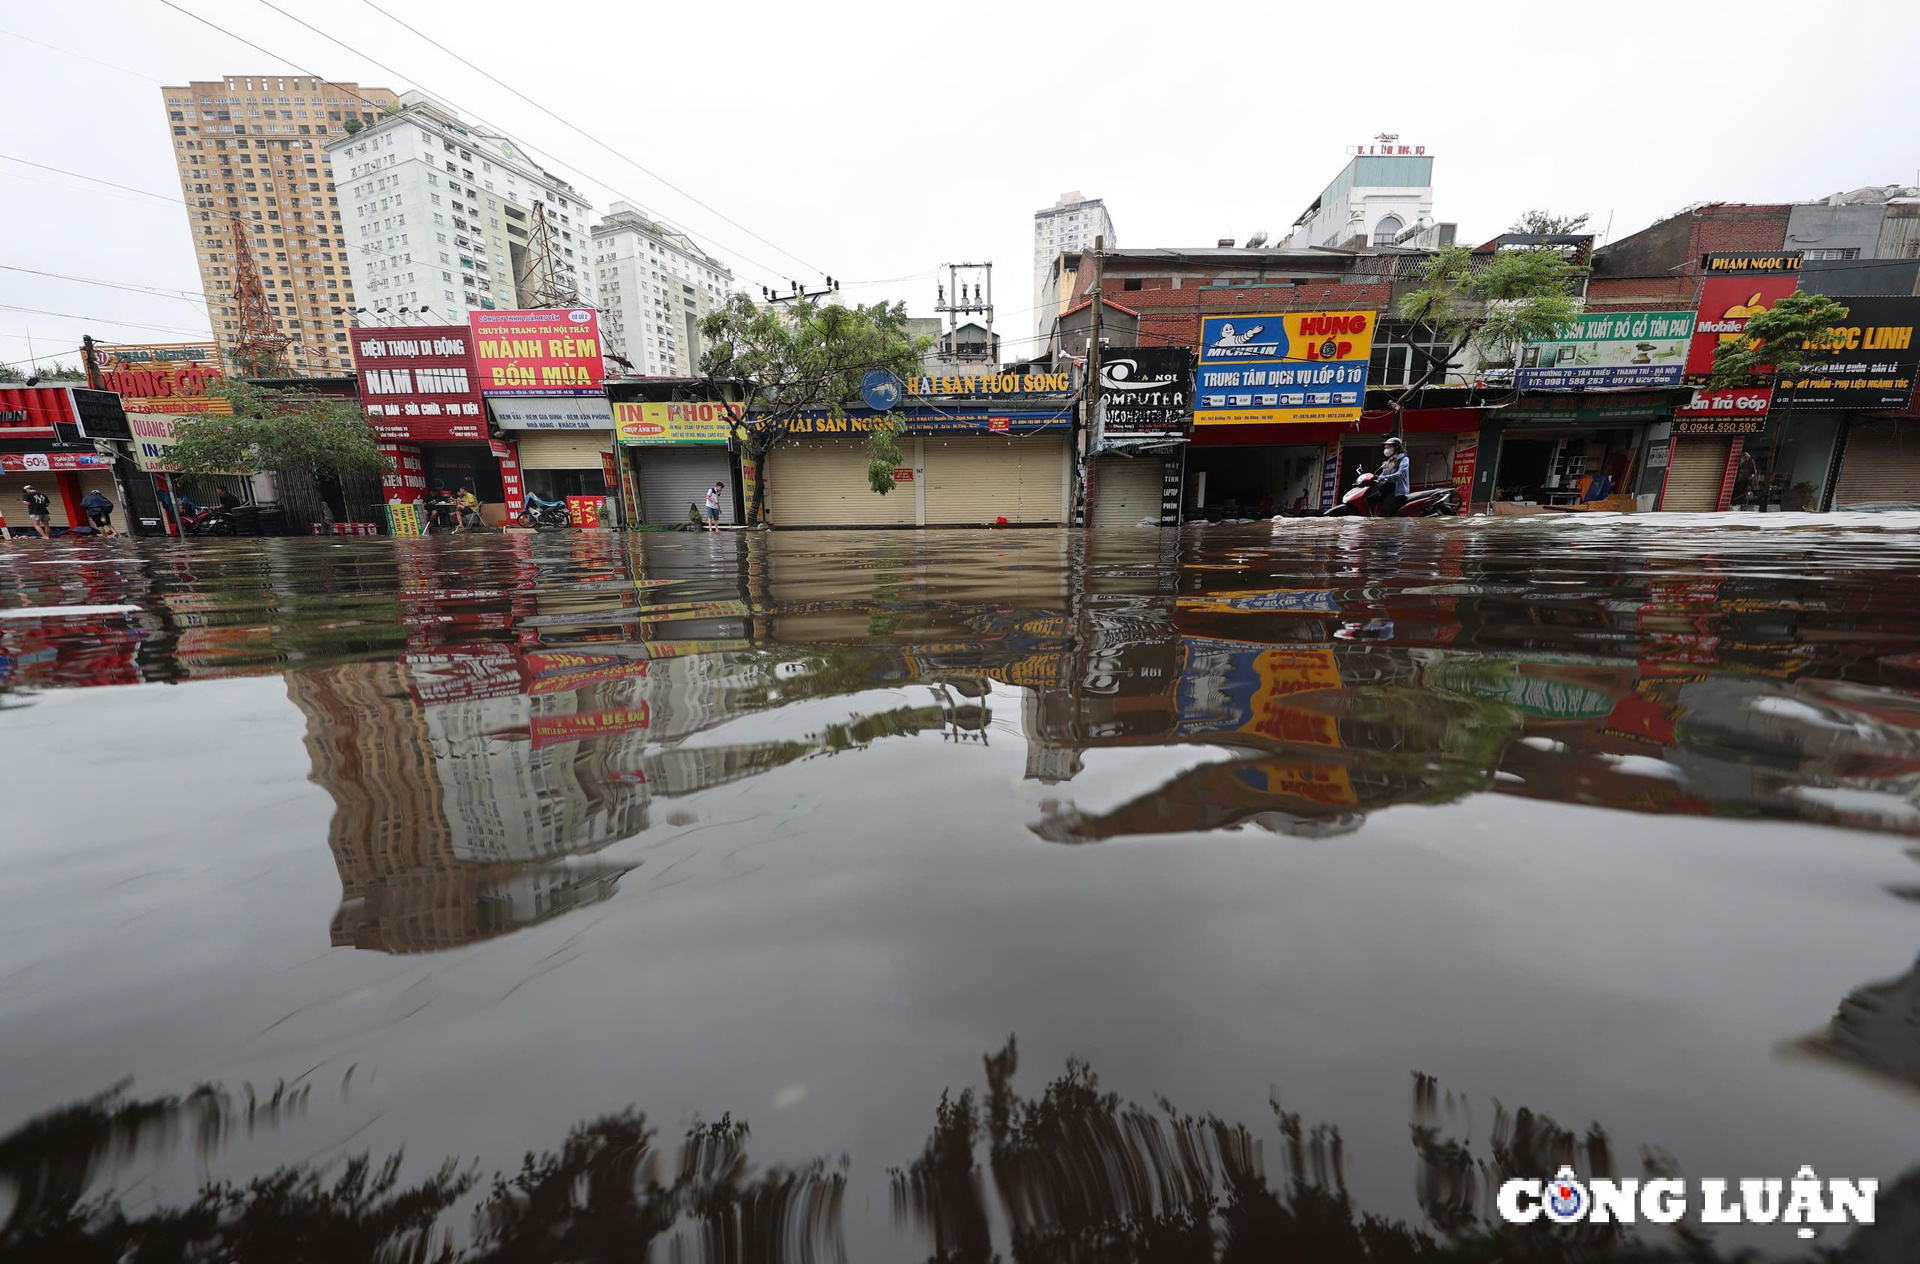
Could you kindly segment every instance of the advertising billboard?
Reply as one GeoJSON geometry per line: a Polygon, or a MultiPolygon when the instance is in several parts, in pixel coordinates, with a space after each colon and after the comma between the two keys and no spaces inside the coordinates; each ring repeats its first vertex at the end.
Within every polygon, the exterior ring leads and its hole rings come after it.
{"type": "Polygon", "coordinates": [[[1590,312],[1583,315],[1557,339],[1524,344],[1516,374],[1516,386],[1522,390],[1579,390],[1591,388],[1662,387],[1682,385],[1696,314],[1691,311],[1654,312],[1590,312]]]}
{"type": "Polygon", "coordinates": [[[160,344],[98,345],[95,352],[103,389],[118,393],[128,414],[231,413],[231,403],[214,392],[226,379],[218,347],[210,341],[160,344]]]}
{"type": "Polygon", "coordinates": [[[527,311],[472,311],[469,316],[476,351],[480,388],[485,394],[590,395],[603,393],[604,363],[595,310],[586,308],[527,311]]]}
{"type": "Polygon", "coordinates": [[[472,333],[466,326],[357,327],[350,332],[360,399],[370,427],[382,442],[453,441],[480,442],[488,438],[484,406],[476,386],[472,333]]]}
{"type": "Polygon", "coordinates": [[[640,445],[678,445],[683,444],[724,445],[728,441],[732,421],[743,415],[740,405],[703,401],[667,403],[616,403],[613,407],[617,440],[622,443],[640,445]]]}
{"type": "Polygon", "coordinates": [[[77,421],[71,399],[66,388],[50,387],[0,387],[0,437],[52,436],[56,424],[73,425],[77,421]]]}
{"type": "Polygon", "coordinates": [[[1920,346],[1914,338],[1916,324],[1920,324],[1920,298],[1875,296],[1838,298],[1850,311],[1845,323],[1830,330],[1820,367],[1799,377],[1779,381],[1778,392],[1789,395],[1794,410],[1897,410],[1906,408],[1913,398],[1916,370],[1920,370],[1920,346]]]}
{"type": "Polygon", "coordinates": [[[1792,274],[1763,276],[1713,276],[1705,280],[1685,365],[1685,382],[1696,385],[1704,384],[1712,372],[1715,350],[1722,343],[1738,339],[1750,318],[1770,310],[1778,300],[1797,289],[1797,277],[1792,274]]]}
{"type": "Polygon", "coordinates": [[[1177,437],[1186,433],[1188,415],[1193,405],[1193,351],[1184,347],[1116,347],[1103,350],[1101,366],[1101,395],[1094,439],[1096,449],[1115,439],[1177,437]]]}
{"type": "Polygon", "coordinates": [[[1237,314],[1203,319],[1195,396],[1194,425],[1297,423],[1344,423],[1358,421],[1364,402],[1367,370],[1378,313],[1370,311],[1237,314]]]}
{"type": "Polygon", "coordinates": [[[552,431],[608,430],[613,426],[613,418],[606,397],[530,396],[497,396],[488,404],[500,428],[506,430],[552,431]]]}

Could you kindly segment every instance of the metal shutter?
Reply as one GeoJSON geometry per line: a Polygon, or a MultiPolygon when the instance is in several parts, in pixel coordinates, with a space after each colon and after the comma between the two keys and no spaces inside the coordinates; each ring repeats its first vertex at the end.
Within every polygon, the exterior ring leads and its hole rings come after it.
{"type": "Polygon", "coordinates": [[[1913,428],[1903,434],[1900,422],[1889,420],[1854,420],[1849,427],[1834,496],[1834,509],[1868,504],[1912,501],[1916,495],[1915,488],[1920,485],[1920,423],[1906,423],[1913,428]]]}
{"type": "Polygon", "coordinates": [[[1722,439],[1681,439],[1674,441],[1661,509],[1664,512],[1713,512],[1717,507],[1720,489],[1724,480],[1730,441],[1722,439]]]}
{"type": "Polygon", "coordinates": [[[721,497],[720,521],[724,524],[734,521],[729,455],[723,447],[697,447],[639,446],[634,449],[640,473],[643,523],[670,524],[689,521],[689,505],[704,507],[706,494],[716,481],[725,484],[721,497]]]}
{"type": "Polygon", "coordinates": [[[800,440],[775,449],[768,458],[766,503],[774,526],[913,526],[916,519],[916,497],[912,483],[903,483],[884,496],[871,491],[867,477],[867,459],[864,440],[800,440]]]}
{"type": "MultiPolygon", "coordinates": [[[[26,507],[22,499],[23,488],[31,484],[49,500],[50,527],[62,527],[72,525],[68,520],[56,474],[49,472],[38,472],[31,474],[9,473],[0,477],[0,518],[4,518],[9,530],[31,529],[32,524],[26,513],[26,507]]],[[[109,489],[108,496],[116,499],[113,492],[109,489]]]]}
{"type": "Polygon", "coordinates": [[[1146,518],[1158,522],[1161,514],[1164,459],[1157,455],[1142,458],[1098,457],[1095,478],[1093,527],[1132,527],[1146,518]]]}
{"type": "Polygon", "coordinates": [[[1057,436],[1017,438],[990,436],[927,437],[923,440],[925,469],[925,520],[928,525],[991,525],[1003,516],[1010,523],[1060,522],[1064,519],[1064,445],[1057,436]]]}
{"type": "Polygon", "coordinates": [[[540,469],[599,470],[603,469],[602,454],[613,451],[612,431],[569,431],[565,432],[519,432],[519,463],[523,469],[540,469]]]}

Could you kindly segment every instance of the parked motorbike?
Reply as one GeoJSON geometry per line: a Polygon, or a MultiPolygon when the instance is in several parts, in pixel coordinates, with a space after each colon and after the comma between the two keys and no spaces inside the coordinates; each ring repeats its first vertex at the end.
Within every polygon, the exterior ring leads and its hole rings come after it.
{"type": "Polygon", "coordinates": [[[518,518],[520,525],[538,528],[563,528],[571,525],[571,520],[564,505],[538,505],[528,504],[521,512],[518,518]]]}
{"type": "Polygon", "coordinates": [[[219,506],[199,508],[186,504],[181,506],[178,515],[183,534],[195,536],[232,536],[236,534],[235,521],[231,511],[219,506]]]}
{"type": "MultiPolygon", "coordinates": [[[[1449,486],[1414,492],[1392,516],[1405,517],[1453,516],[1461,510],[1457,489],[1449,486]]],[[[1379,516],[1377,512],[1378,503],[1371,493],[1377,481],[1377,474],[1363,471],[1339,503],[1321,512],[1322,517],[1360,516],[1365,517],[1379,516]]]]}

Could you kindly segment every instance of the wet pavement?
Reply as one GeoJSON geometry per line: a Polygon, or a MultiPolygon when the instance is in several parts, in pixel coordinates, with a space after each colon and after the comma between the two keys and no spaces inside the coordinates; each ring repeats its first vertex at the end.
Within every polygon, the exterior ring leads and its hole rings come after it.
{"type": "Polygon", "coordinates": [[[0,1257],[81,1259],[438,1258],[744,1260],[1666,1259],[1920,1256],[1920,537],[1903,518],[1836,516],[1756,528],[1751,519],[1282,524],[1204,530],[483,536],[415,541],[0,542],[0,1257]],[[1507,1176],[1550,1176],[1564,1162],[1586,1176],[1877,1178],[1878,1222],[1799,1239],[1787,1225],[1503,1227],[1493,1197],[1507,1176]]]}

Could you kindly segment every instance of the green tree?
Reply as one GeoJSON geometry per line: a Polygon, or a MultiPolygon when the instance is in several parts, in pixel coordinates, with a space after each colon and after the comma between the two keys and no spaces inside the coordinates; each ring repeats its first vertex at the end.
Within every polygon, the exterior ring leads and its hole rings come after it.
{"type": "MultiPolygon", "coordinates": [[[[791,440],[796,422],[804,414],[843,415],[846,408],[859,403],[861,379],[868,371],[884,370],[904,377],[916,371],[930,340],[907,334],[905,304],[848,307],[802,299],[782,309],[755,305],[746,295],[735,294],[700,326],[707,349],[700,370],[716,399],[723,383],[734,383],[745,390],[743,415],[732,423],[735,437],[759,471],[748,515],[750,523],[764,520],[765,457],[791,440]]],[[[869,486],[881,492],[878,464],[891,437],[869,450],[869,486]]],[[[884,490],[891,491],[891,461],[884,490]]]]}
{"type": "Polygon", "coordinates": [[[299,391],[267,391],[229,378],[219,392],[232,404],[232,414],[185,414],[176,420],[176,441],[169,457],[184,473],[255,473],[272,470],[326,481],[376,476],[390,467],[354,401],[299,391]]]}
{"type": "Polygon", "coordinates": [[[1781,297],[1771,309],[1749,319],[1741,335],[1724,338],[1716,348],[1709,389],[1723,389],[1751,384],[1773,387],[1775,402],[1784,401],[1768,455],[1768,466],[1761,495],[1761,509],[1764,513],[1772,493],[1780,450],[1785,444],[1794,393],[1801,376],[1825,363],[1835,344],[1834,329],[1848,318],[1851,309],[1827,296],[1797,291],[1781,297]]]}
{"type": "Polygon", "coordinates": [[[1544,210],[1530,210],[1521,214],[1508,228],[1507,232],[1546,235],[1575,234],[1586,226],[1591,216],[1585,213],[1574,215],[1557,215],[1544,210]]]}
{"type": "Polygon", "coordinates": [[[1480,256],[1466,246],[1440,248],[1419,267],[1416,287],[1402,298],[1398,315],[1414,327],[1409,351],[1425,364],[1412,382],[1394,393],[1395,433],[1400,433],[1403,409],[1419,390],[1440,380],[1463,352],[1474,346],[1489,360],[1514,359],[1523,343],[1551,338],[1577,319],[1582,306],[1575,294],[1581,272],[1558,248],[1515,249],[1480,256]],[[1436,343],[1443,349],[1436,354],[1426,343],[1436,343]]]}

